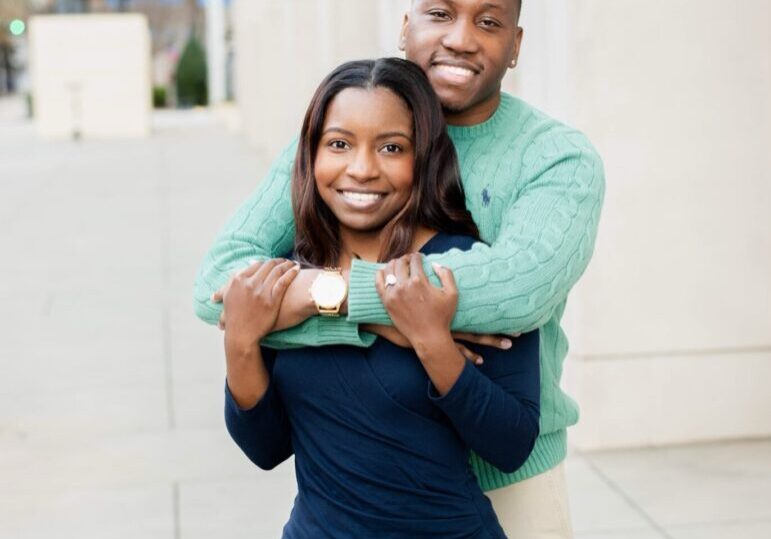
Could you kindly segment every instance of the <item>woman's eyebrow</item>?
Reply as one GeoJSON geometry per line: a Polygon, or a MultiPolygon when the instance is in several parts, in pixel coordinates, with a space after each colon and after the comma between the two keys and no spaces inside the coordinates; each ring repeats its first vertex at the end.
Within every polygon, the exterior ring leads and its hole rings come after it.
{"type": "Polygon", "coordinates": [[[402,137],[412,141],[412,137],[409,135],[401,131],[392,131],[377,135],[377,139],[380,139],[396,137],[402,137]]]}
{"type": "Polygon", "coordinates": [[[352,132],[339,127],[331,126],[326,129],[322,132],[322,136],[330,132],[337,132],[344,135],[351,137],[353,137],[356,135],[352,132]]]}

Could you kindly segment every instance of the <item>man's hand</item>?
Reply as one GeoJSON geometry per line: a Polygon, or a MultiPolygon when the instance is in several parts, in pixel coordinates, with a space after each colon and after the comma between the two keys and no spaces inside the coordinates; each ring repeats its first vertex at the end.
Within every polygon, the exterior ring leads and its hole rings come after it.
{"type": "MultiPolygon", "coordinates": [[[[463,341],[467,343],[473,343],[503,349],[508,349],[512,347],[511,337],[492,335],[482,335],[464,332],[453,332],[452,336],[458,349],[465,358],[477,365],[481,365],[484,361],[483,357],[470,349],[464,344],[458,341],[463,341]]],[[[393,344],[405,348],[411,348],[410,343],[405,336],[394,327],[374,324],[365,324],[361,326],[362,331],[372,333],[381,337],[387,340],[393,344]]]]}

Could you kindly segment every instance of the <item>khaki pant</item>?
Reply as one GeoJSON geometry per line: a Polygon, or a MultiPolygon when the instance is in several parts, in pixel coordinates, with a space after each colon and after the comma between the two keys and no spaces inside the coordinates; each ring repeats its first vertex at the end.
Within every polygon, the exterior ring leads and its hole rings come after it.
{"type": "Polygon", "coordinates": [[[564,462],[553,469],[523,481],[498,489],[486,492],[492,503],[501,525],[509,539],[573,539],[573,534],[569,510],[564,469],[564,462]]]}

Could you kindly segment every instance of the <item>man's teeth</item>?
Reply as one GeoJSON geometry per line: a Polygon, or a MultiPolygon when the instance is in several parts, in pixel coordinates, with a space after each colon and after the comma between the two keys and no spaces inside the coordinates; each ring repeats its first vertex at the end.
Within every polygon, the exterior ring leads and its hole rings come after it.
{"type": "Polygon", "coordinates": [[[453,66],[440,64],[439,67],[449,73],[452,74],[464,77],[469,77],[474,75],[473,71],[469,69],[457,66],[453,66]]]}
{"type": "Polygon", "coordinates": [[[375,201],[382,197],[383,195],[375,193],[364,193],[343,191],[342,193],[345,198],[356,201],[362,201],[366,202],[375,201]]]}

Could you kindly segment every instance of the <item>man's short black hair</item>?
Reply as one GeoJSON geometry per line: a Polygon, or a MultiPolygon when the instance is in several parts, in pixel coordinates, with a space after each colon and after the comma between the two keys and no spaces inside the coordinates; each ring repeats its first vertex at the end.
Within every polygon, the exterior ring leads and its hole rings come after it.
{"type": "MultiPolygon", "coordinates": [[[[517,13],[517,18],[518,20],[521,13],[523,0],[516,0],[517,6],[516,15],[517,13]]],[[[411,1],[413,4],[415,0],[411,0],[411,1]]]]}

